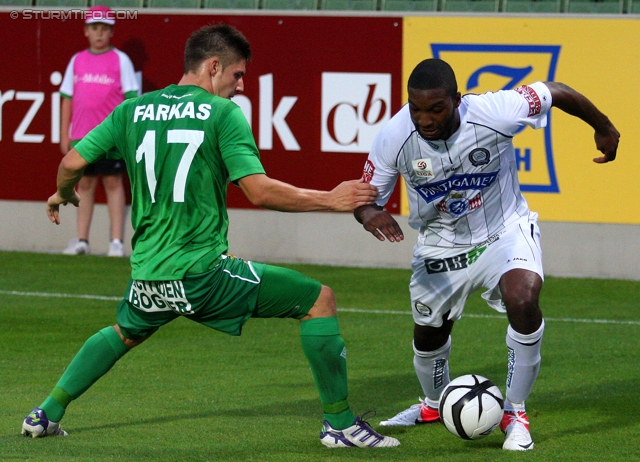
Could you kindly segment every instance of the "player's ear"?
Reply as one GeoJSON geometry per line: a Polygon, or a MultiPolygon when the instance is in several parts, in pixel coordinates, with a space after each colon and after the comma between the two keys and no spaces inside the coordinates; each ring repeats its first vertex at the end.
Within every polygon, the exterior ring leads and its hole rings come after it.
{"type": "Polygon", "coordinates": [[[216,59],[215,57],[210,59],[207,67],[209,72],[211,76],[215,76],[218,73],[222,71],[222,67],[220,62],[217,57],[216,59]]]}

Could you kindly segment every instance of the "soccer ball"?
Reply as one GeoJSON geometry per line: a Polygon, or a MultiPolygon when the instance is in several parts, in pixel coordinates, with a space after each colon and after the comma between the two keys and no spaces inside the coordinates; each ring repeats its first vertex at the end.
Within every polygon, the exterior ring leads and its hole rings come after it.
{"type": "Polygon", "coordinates": [[[439,406],[440,417],[446,428],[454,435],[464,439],[471,440],[483,438],[493,432],[498,426],[503,416],[504,404],[503,397],[498,387],[492,382],[486,378],[475,374],[461,376],[451,381],[445,388],[442,393],[439,406]]]}

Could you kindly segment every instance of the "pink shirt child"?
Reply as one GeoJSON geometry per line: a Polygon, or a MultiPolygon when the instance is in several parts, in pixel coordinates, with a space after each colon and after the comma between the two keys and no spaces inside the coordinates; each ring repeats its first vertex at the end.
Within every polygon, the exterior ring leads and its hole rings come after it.
{"type": "Polygon", "coordinates": [[[62,97],[72,98],[71,140],[79,140],[108,116],[114,108],[128,97],[137,96],[139,88],[132,63],[127,55],[116,48],[112,48],[108,51],[100,54],[91,53],[88,49],[75,54],[71,59],[67,67],[60,90],[62,97]]]}

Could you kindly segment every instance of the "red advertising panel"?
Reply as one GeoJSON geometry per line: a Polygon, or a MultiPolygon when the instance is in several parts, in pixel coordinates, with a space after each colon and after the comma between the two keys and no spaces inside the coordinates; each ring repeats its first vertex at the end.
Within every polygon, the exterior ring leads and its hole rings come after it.
{"type": "MultiPolygon", "coordinates": [[[[342,181],[360,177],[373,136],[401,105],[402,22],[399,18],[326,16],[240,16],[160,14],[139,11],[117,18],[112,43],[130,56],[141,79],[143,93],[177,83],[181,76],[184,43],[192,31],[206,24],[222,21],[238,27],[251,41],[254,57],[245,76],[245,93],[234,98],[250,121],[268,175],[301,187],[328,189],[342,181]]],[[[59,87],[67,64],[73,54],[87,47],[82,17],[54,10],[5,12],[0,13],[0,128],[0,155],[5,174],[0,186],[0,199],[44,201],[55,187],[55,174],[59,160],[59,87]]],[[[248,201],[232,186],[228,202],[233,207],[250,207],[248,201]]],[[[399,212],[399,196],[397,192],[388,205],[391,212],[399,212]]]]}

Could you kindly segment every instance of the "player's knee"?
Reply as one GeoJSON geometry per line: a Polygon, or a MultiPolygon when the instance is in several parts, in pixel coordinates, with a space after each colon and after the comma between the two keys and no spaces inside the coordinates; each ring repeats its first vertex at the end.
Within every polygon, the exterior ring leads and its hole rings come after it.
{"type": "Polygon", "coordinates": [[[124,344],[129,350],[139,345],[148,338],[148,336],[143,338],[137,339],[130,339],[126,337],[125,337],[120,328],[117,324],[113,326],[113,327],[120,337],[124,344]]]}
{"type": "Polygon", "coordinates": [[[543,316],[538,304],[538,300],[526,300],[522,299],[512,303],[506,304],[507,314],[511,327],[518,333],[526,335],[536,331],[541,325],[543,316]]]}
{"type": "Polygon", "coordinates": [[[505,300],[505,306],[508,314],[526,317],[533,317],[539,314],[540,310],[537,298],[518,298],[520,299],[511,300],[507,302],[505,300]]]}
{"type": "Polygon", "coordinates": [[[503,275],[500,282],[500,289],[503,300],[508,310],[510,306],[516,309],[527,309],[535,305],[537,306],[542,284],[542,278],[534,272],[520,269],[516,269],[508,272],[503,275]]]}
{"type": "Polygon", "coordinates": [[[309,312],[306,319],[312,318],[336,316],[337,312],[335,295],[331,288],[323,285],[317,300],[309,312]]]}
{"type": "Polygon", "coordinates": [[[445,345],[448,341],[451,330],[449,326],[444,324],[439,328],[428,326],[421,326],[416,324],[414,330],[414,346],[416,350],[425,352],[434,351],[445,345]]]}

